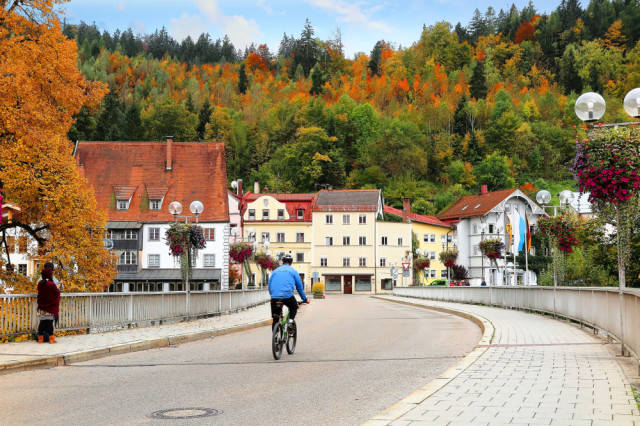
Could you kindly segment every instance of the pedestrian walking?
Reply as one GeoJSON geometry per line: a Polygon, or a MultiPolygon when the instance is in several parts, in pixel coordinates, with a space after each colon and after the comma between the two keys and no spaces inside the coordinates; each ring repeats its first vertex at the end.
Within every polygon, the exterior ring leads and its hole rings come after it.
{"type": "Polygon", "coordinates": [[[38,313],[40,319],[37,337],[39,343],[49,342],[50,343],[56,343],[54,332],[54,322],[57,323],[59,315],[60,291],[59,286],[55,283],[53,275],[54,269],[53,263],[46,262],[41,273],[42,278],[38,284],[38,293],[37,297],[38,313]]]}

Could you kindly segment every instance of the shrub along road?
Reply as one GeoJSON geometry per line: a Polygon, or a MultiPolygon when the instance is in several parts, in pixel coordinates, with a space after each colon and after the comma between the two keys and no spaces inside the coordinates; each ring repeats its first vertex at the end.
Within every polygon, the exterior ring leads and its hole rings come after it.
{"type": "MultiPolygon", "coordinates": [[[[481,337],[480,329],[470,321],[448,314],[407,306],[394,304],[364,296],[332,296],[303,307],[297,320],[300,334],[295,355],[284,354],[280,361],[273,360],[270,347],[270,329],[264,327],[167,348],[125,354],[52,369],[21,372],[0,377],[0,423],[21,424],[132,424],[153,422],[152,413],[162,410],[197,408],[222,410],[216,416],[181,420],[191,424],[351,424],[363,422],[425,384],[469,353],[481,337]]],[[[213,413],[204,411],[177,411],[164,414],[170,416],[188,416],[213,413]]]]}

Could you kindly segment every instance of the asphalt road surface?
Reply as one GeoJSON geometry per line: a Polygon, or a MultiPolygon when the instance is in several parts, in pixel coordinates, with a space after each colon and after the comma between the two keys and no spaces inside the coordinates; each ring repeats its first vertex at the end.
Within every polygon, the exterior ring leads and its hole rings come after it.
{"type": "Polygon", "coordinates": [[[297,319],[299,334],[295,355],[284,354],[278,362],[271,355],[269,326],[172,347],[125,354],[57,368],[24,372],[0,376],[0,425],[26,424],[68,425],[101,424],[221,424],[230,425],[321,424],[352,425],[365,421],[427,383],[471,351],[481,337],[480,329],[468,320],[452,315],[380,300],[365,296],[343,295],[328,297],[303,306],[297,319]],[[164,419],[153,418],[154,413],[172,418],[164,419]],[[177,419],[201,414],[208,417],[177,419]]]}

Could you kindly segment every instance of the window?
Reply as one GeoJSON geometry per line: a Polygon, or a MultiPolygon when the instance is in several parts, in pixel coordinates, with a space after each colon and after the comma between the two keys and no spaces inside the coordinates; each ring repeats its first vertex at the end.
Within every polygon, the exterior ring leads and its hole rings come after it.
{"type": "Polygon", "coordinates": [[[447,278],[447,270],[445,269],[443,270],[441,270],[441,278],[447,278]]]}
{"type": "Polygon", "coordinates": [[[494,224],[489,224],[488,229],[489,227],[489,233],[492,234],[494,233],[494,224]]]}
{"type": "Polygon", "coordinates": [[[333,237],[325,237],[325,245],[328,246],[332,246],[333,244],[333,237]]]}
{"type": "Polygon", "coordinates": [[[210,241],[215,241],[215,228],[203,228],[205,240],[210,241]]]}
{"type": "Polygon", "coordinates": [[[18,253],[26,253],[27,251],[27,246],[28,244],[27,237],[23,236],[19,236],[18,239],[18,253]]]}
{"type": "Polygon", "coordinates": [[[248,214],[248,220],[255,220],[255,209],[249,209],[248,214]]]}
{"type": "Polygon", "coordinates": [[[446,239],[446,235],[442,234],[441,237],[441,243],[445,243],[446,239]]]}
{"type": "Polygon", "coordinates": [[[392,290],[393,288],[393,283],[392,279],[382,279],[381,281],[383,290],[392,290]]]}
{"type": "Polygon", "coordinates": [[[303,220],[304,216],[304,209],[297,209],[297,219],[299,220],[303,220]]]}
{"type": "Polygon", "coordinates": [[[27,264],[18,264],[18,274],[21,275],[26,276],[27,274],[27,264]]]}
{"type": "Polygon", "coordinates": [[[269,242],[270,240],[270,233],[268,232],[262,232],[261,236],[261,240],[263,244],[269,242]]]}
{"type": "Polygon", "coordinates": [[[398,246],[402,246],[403,244],[403,239],[402,237],[398,237],[397,242],[398,240],[398,246]]]}
{"type": "Polygon", "coordinates": [[[161,200],[150,200],[149,205],[149,209],[151,210],[155,210],[157,211],[161,209],[161,200]]]}
{"type": "Polygon", "coordinates": [[[381,239],[381,245],[385,246],[388,245],[388,237],[384,236],[382,236],[381,239]]]}
{"type": "Polygon", "coordinates": [[[386,267],[386,258],[380,258],[380,267],[386,267]]]}
{"type": "Polygon", "coordinates": [[[304,242],[304,233],[296,233],[296,242],[301,243],[299,242],[304,242]]]}
{"type": "Polygon", "coordinates": [[[474,224],[472,230],[473,228],[472,232],[473,234],[477,234],[478,232],[478,225],[476,224],[474,224]]]}
{"type": "Polygon", "coordinates": [[[160,266],[160,255],[158,254],[149,254],[148,257],[148,267],[151,268],[159,268],[160,266]]]}
{"type": "Polygon", "coordinates": [[[434,270],[430,270],[431,276],[430,274],[431,278],[436,278],[436,272],[438,271],[434,270]]]}
{"type": "Polygon", "coordinates": [[[129,206],[129,200],[118,200],[117,203],[117,210],[128,210],[129,206]]]}
{"type": "Polygon", "coordinates": [[[366,236],[360,236],[359,239],[359,245],[362,246],[366,245],[366,236]]]}
{"type": "Polygon", "coordinates": [[[204,267],[215,267],[215,254],[204,254],[203,259],[204,267]]]}
{"type": "Polygon", "coordinates": [[[135,230],[122,230],[124,231],[116,232],[114,235],[115,239],[134,240],[138,239],[137,238],[137,231],[135,230]]]}
{"type": "Polygon", "coordinates": [[[436,253],[437,252],[434,251],[430,252],[430,258],[431,260],[435,260],[436,258],[436,253]]]}
{"type": "Polygon", "coordinates": [[[305,262],[304,261],[304,253],[302,252],[297,252],[296,255],[296,262],[301,263],[305,262]]]}
{"type": "Polygon", "coordinates": [[[331,277],[326,277],[326,283],[325,289],[328,291],[340,291],[342,290],[342,286],[341,277],[339,276],[335,276],[331,277]]]}
{"type": "Polygon", "coordinates": [[[473,254],[476,256],[480,255],[480,250],[479,245],[474,245],[473,248],[473,254]]]}
{"type": "Polygon", "coordinates": [[[262,212],[262,220],[269,220],[269,210],[267,209],[263,209],[262,212]]]}
{"type": "Polygon", "coordinates": [[[342,217],[342,224],[345,225],[349,225],[350,223],[350,215],[346,214],[343,214],[342,217]]]}
{"type": "Polygon", "coordinates": [[[366,278],[360,277],[356,277],[355,280],[355,290],[358,291],[370,291],[371,289],[371,278],[367,277],[366,278]]]}
{"type": "Polygon", "coordinates": [[[429,240],[429,234],[423,234],[423,240],[424,242],[428,242],[429,240]]]}
{"type": "Polygon", "coordinates": [[[284,220],[285,218],[284,209],[278,209],[277,214],[278,220],[284,220]]]}
{"type": "Polygon", "coordinates": [[[348,257],[343,257],[343,267],[350,267],[350,258],[348,257]]]}
{"type": "Polygon", "coordinates": [[[366,267],[366,257],[359,257],[359,266],[362,267],[366,267]]]}
{"type": "Polygon", "coordinates": [[[121,253],[119,260],[119,264],[122,265],[136,265],[137,263],[137,256],[135,252],[131,251],[125,251],[121,253]]]}
{"type": "Polygon", "coordinates": [[[160,238],[160,228],[156,227],[151,227],[153,228],[149,228],[149,240],[152,241],[158,241],[160,238]]]}
{"type": "Polygon", "coordinates": [[[277,242],[280,243],[284,243],[285,241],[285,233],[281,232],[277,233],[277,242]]]}
{"type": "Polygon", "coordinates": [[[325,224],[333,224],[333,215],[329,214],[325,215],[325,224]]]}
{"type": "Polygon", "coordinates": [[[193,257],[190,257],[191,262],[191,266],[194,267],[198,266],[197,265],[197,257],[195,256],[191,256],[193,257]]]}
{"type": "Polygon", "coordinates": [[[447,235],[447,242],[451,243],[452,241],[453,236],[451,235],[447,235]]]}
{"type": "Polygon", "coordinates": [[[366,224],[366,214],[360,214],[359,217],[359,224],[366,224]]]}
{"type": "Polygon", "coordinates": [[[348,236],[344,236],[343,239],[343,245],[347,246],[350,245],[350,237],[348,236]]]}
{"type": "Polygon", "coordinates": [[[256,240],[256,232],[248,232],[247,237],[248,242],[255,242],[256,240]]]}
{"type": "Polygon", "coordinates": [[[430,234],[430,242],[435,243],[436,239],[436,234],[430,234]]]}
{"type": "Polygon", "coordinates": [[[320,266],[322,267],[326,267],[328,264],[327,258],[325,257],[321,257],[320,260],[320,266]]]}

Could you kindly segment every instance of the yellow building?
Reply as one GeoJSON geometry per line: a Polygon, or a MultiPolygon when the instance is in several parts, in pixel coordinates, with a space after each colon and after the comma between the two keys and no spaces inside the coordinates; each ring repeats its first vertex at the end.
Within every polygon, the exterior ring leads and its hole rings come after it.
{"type": "MultiPolygon", "coordinates": [[[[311,216],[311,210],[313,201],[316,194],[263,194],[247,193],[242,198],[243,239],[254,244],[254,249],[258,252],[265,252],[275,257],[289,252],[293,258],[293,267],[299,272],[306,291],[310,291],[311,287],[310,269],[311,261],[311,216]]],[[[267,284],[262,282],[261,274],[255,262],[251,262],[251,268],[256,285],[267,284]]],[[[248,282],[247,277],[243,277],[244,284],[248,282]]]]}
{"type": "Polygon", "coordinates": [[[454,247],[453,235],[454,231],[450,225],[441,221],[435,217],[416,214],[410,212],[410,207],[406,199],[403,210],[397,209],[389,206],[385,206],[384,211],[387,216],[392,215],[398,217],[403,217],[403,215],[411,222],[412,232],[415,234],[418,241],[418,253],[422,256],[429,258],[430,262],[430,266],[424,270],[417,279],[419,284],[428,284],[437,279],[447,279],[447,269],[439,259],[439,253],[443,251],[454,247]],[[402,212],[406,209],[406,213],[402,212]]]}
{"type": "MultiPolygon", "coordinates": [[[[312,256],[311,271],[314,281],[324,281],[326,293],[369,294],[392,290],[392,281],[391,266],[395,265],[402,276],[402,263],[407,261],[407,257],[411,251],[411,226],[406,223],[388,223],[383,221],[384,216],[383,201],[380,190],[324,190],[319,192],[313,205],[312,218],[312,256]]],[[[411,268],[409,268],[409,275],[406,279],[411,282],[411,268]]]]}

